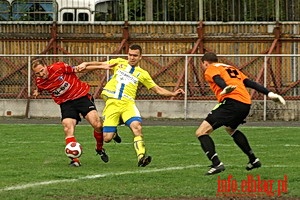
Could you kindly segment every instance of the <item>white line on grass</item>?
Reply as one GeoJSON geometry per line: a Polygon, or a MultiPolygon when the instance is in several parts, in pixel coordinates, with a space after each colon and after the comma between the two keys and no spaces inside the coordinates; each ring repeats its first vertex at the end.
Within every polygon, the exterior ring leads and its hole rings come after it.
{"type": "MultiPolygon", "coordinates": [[[[8,191],[19,190],[30,188],[37,187],[45,185],[58,184],[66,182],[73,182],[86,179],[91,179],[104,178],[110,176],[118,176],[132,174],[141,173],[139,174],[157,172],[168,171],[181,170],[190,168],[203,167],[207,167],[207,165],[188,165],[190,166],[174,167],[156,169],[152,169],[135,171],[127,171],[114,173],[110,173],[94,175],[90,175],[74,179],[67,179],[55,180],[39,182],[13,186],[0,189],[0,192],[8,191]]],[[[295,167],[297,166],[281,165],[274,165],[270,166],[264,166],[267,167],[285,168],[288,167],[295,167]]],[[[234,166],[232,165],[226,165],[229,166],[234,166]]]]}
{"type": "MultiPolygon", "coordinates": [[[[169,171],[181,170],[186,169],[200,167],[207,167],[207,165],[190,165],[188,166],[176,167],[172,167],[156,169],[146,169],[135,171],[128,171],[120,172],[112,173],[114,172],[104,174],[90,175],[74,179],[67,179],[55,180],[39,182],[13,186],[0,189],[0,192],[8,191],[19,190],[30,188],[37,187],[45,185],[58,184],[66,182],[73,182],[86,179],[91,179],[104,178],[110,176],[117,176],[140,173],[139,174],[156,172],[169,171]]],[[[272,167],[283,168],[286,167],[294,167],[296,166],[280,165],[273,165],[268,167],[272,167]]],[[[234,166],[232,165],[226,165],[229,166],[234,166]]]]}
{"type": "Polygon", "coordinates": [[[81,177],[74,179],[67,179],[55,180],[39,182],[35,183],[31,183],[20,185],[13,186],[0,189],[0,192],[6,191],[17,190],[25,189],[30,188],[41,186],[45,185],[58,184],[66,182],[73,182],[85,179],[91,179],[102,178],[110,176],[117,176],[131,174],[139,173],[141,174],[146,173],[157,172],[168,171],[181,170],[185,169],[192,168],[207,166],[208,165],[188,165],[190,166],[176,167],[162,168],[158,169],[154,169],[135,171],[128,171],[113,173],[100,174],[96,175],[92,175],[81,177]]]}

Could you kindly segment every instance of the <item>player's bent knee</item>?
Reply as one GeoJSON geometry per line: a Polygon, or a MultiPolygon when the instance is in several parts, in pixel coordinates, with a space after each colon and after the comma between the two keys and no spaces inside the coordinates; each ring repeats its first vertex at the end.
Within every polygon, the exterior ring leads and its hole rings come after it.
{"type": "Polygon", "coordinates": [[[105,133],[104,135],[103,133],[103,138],[104,142],[108,143],[113,139],[114,133],[105,133]]]}
{"type": "Polygon", "coordinates": [[[94,127],[93,125],[94,129],[97,129],[98,131],[98,129],[102,132],[103,127],[102,124],[103,123],[97,123],[94,127]]]}
{"type": "Polygon", "coordinates": [[[226,132],[230,135],[233,135],[236,130],[237,129],[233,129],[229,127],[225,127],[226,132]]]}
{"type": "Polygon", "coordinates": [[[196,132],[195,135],[197,138],[203,135],[210,135],[208,133],[196,132]]]}

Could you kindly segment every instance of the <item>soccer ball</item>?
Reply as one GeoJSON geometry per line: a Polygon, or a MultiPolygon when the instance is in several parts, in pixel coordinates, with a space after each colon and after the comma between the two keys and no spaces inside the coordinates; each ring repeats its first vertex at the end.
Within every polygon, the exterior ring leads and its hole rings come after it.
{"type": "Polygon", "coordinates": [[[65,154],[70,158],[79,158],[82,154],[82,149],[81,145],[77,142],[71,142],[67,144],[65,148],[65,154]]]}

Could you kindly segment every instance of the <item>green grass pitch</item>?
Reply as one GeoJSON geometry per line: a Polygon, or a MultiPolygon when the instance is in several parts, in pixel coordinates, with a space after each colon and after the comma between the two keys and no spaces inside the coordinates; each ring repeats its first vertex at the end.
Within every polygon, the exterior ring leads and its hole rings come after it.
{"type": "MultiPolygon", "coordinates": [[[[243,126],[239,129],[246,134],[255,153],[260,159],[263,166],[252,171],[246,171],[245,166],[248,159],[234,143],[231,137],[222,128],[216,131],[212,135],[216,145],[216,149],[219,156],[226,168],[225,172],[212,176],[204,176],[210,163],[204,154],[194,133],[197,127],[191,126],[144,126],[143,130],[147,152],[153,157],[152,163],[144,168],[138,168],[136,155],[133,146],[133,135],[127,127],[119,127],[119,132],[123,140],[121,144],[109,143],[104,145],[111,160],[107,163],[103,163],[94,151],[95,143],[91,127],[86,125],[80,125],[76,127],[76,138],[81,143],[84,152],[81,158],[82,168],[73,168],[68,166],[69,160],[64,153],[64,136],[61,125],[12,125],[0,124],[0,136],[1,140],[0,147],[1,156],[0,163],[0,199],[4,200],[9,199],[20,200],[28,199],[32,200],[55,199],[165,199],[201,199],[218,198],[218,180],[228,180],[230,176],[237,184],[241,184],[247,177],[260,178],[263,182],[274,181],[273,189],[275,190],[277,181],[287,178],[287,192],[280,193],[280,199],[293,199],[300,198],[299,182],[300,178],[300,155],[299,151],[300,127],[257,127],[243,126]]],[[[255,198],[261,194],[266,195],[264,191],[258,192],[244,191],[241,195],[250,195],[255,198]]],[[[278,194],[275,192],[268,197],[278,198],[278,194]]]]}

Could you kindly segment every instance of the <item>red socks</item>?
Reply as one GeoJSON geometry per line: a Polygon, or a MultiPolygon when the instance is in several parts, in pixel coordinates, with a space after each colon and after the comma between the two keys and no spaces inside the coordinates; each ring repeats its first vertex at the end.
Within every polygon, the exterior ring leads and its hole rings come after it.
{"type": "Polygon", "coordinates": [[[95,138],[97,143],[96,144],[96,150],[102,150],[103,148],[103,132],[98,132],[94,130],[94,138],[95,138]]]}
{"type": "MultiPolygon", "coordinates": [[[[94,137],[96,140],[96,149],[98,150],[102,150],[103,148],[103,134],[101,131],[100,133],[94,130],[94,137]]],[[[67,144],[71,142],[77,142],[76,138],[73,136],[65,138],[66,145],[67,144]]]]}
{"type": "Polygon", "coordinates": [[[77,142],[75,137],[73,136],[69,137],[66,137],[65,139],[66,145],[71,142],[77,142]]]}

